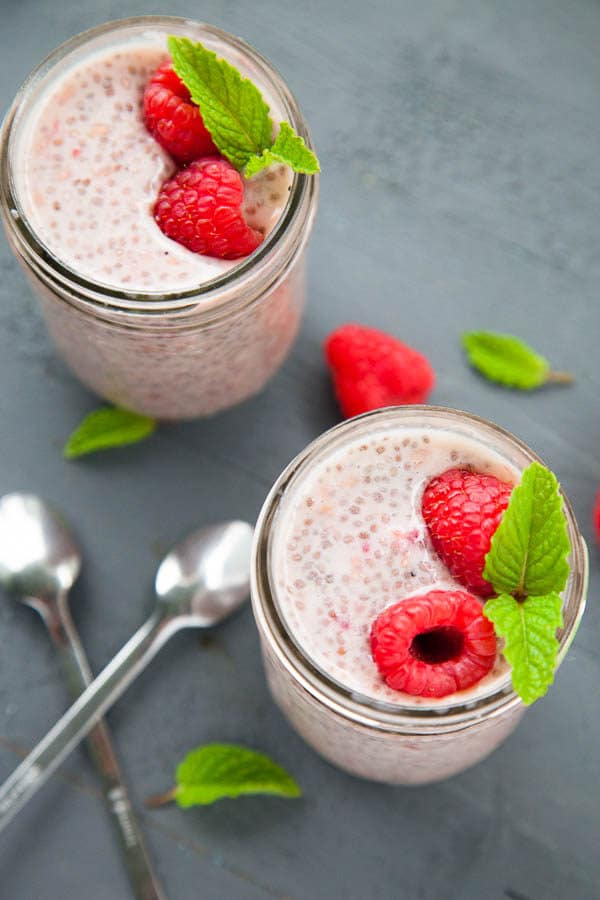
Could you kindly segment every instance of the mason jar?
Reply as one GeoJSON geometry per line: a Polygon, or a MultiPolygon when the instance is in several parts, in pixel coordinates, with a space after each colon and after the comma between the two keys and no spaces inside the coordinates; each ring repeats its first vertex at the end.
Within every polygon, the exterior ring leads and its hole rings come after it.
{"type": "MultiPolygon", "coordinates": [[[[316,439],[292,461],[276,481],[263,506],[256,529],[252,569],[252,605],[260,639],[267,681],[273,698],[296,731],[321,755],[340,768],[364,778],[394,784],[420,784],[448,778],[483,759],[509,736],[526,710],[513,688],[508,667],[483,690],[459,692],[434,701],[419,696],[412,705],[400,698],[392,704],[351,690],[312,659],[290,626],[282,607],[273,555],[273,543],[282,524],[282,508],[291,509],[307,473],[349,444],[379,433],[393,433],[394,440],[412,428],[425,428],[432,437],[441,429],[449,440],[471,439],[503,460],[509,470],[518,473],[539,457],[521,441],[495,424],[457,410],[426,406],[409,406],[375,411],[340,424],[316,439]]],[[[584,609],[587,586],[587,551],[567,498],[562,494],[571,548],[569,580],[562,596],[564,627],[560,629],[558,663],[562,661],[574,637],[584,609]]]]}
{"type": "Polygon", "coordinates": [[[242,401],[259,391],[284,361],[297,332],[305,300],[305,251],[317,207],[318,177],[294,173],[283,213],[257,250],[225,272],[184,290],[168,290],[160,280],[143,290],[118,289],[82,274],[41,240],[25,210],[20,162],[24,129],[46,94],[68,69],[104,50],[156,36],[183,35],[198,41],[227,59],[256,84],[270,102],[273,117],[288,121],[311,147],[309,131],[293,95],[271,64],[245,42],[216,28],[175,17],[151,16],[120,20],[96,27],[67,41],[42,62],[25,81],[6,116],[2,129],[0,155],[0,209],[9,243],[38,298],[50,334],[62,358],[84,384],[111,403],[167,421],[209,415],[242,401]]]}

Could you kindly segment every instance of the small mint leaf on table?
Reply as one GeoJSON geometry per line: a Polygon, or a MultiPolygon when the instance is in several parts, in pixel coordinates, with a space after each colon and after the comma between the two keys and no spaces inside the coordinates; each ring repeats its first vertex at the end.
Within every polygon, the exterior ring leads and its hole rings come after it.
{"type": "Polygon", "coordinates": [[[262,155],[251,157],[246,166],[244,174],[248,179],[263,169],[273,164],[285,164],[297,172],[308,174],[317,174],[320,170],[319,163],[317,157],[306,145],[302,137],[300,137],[286,121],[281,123],[279,132],[271,148],[263,150],[262,155]]]}
{"type": "Polygon", "coordinates": [[[258,88],[232,65],[201,44],[184,37],[170,36],[167,42],[175,71],[189,90],[193,102],[199,106],[204,124],[218,150],[240,171],[244,169],[247,178],[274,163],[284,163],[299,172],[313,174],[319,171],[318,159],[288,122],[282,122],[276,139],[273,142],[273,125],[268,106],[258,88]]]}
{"type": "Polygon", "coordinates": [[[176,772],[176,787],[167,793],[148,800],[146,805],[155,806],[174,800],[182,809],[197,805],[207,805],[225,797],[236,798],[242,795],[265,794],[294,798],[301,796],[301,791],[295,780],[280,766],[264,754],[237,745],[216,743],[203,746],[189,754],[179,765],[176,772]]]}
{"type": "Polygon", "coordinates": [[[524,470],[520,484],[513,489],[509,504],[492,539],[483,574],[484,578],[491,583],[497,593],[515,594],[520,596],[559,593],[565,588],[569,572],[567,557],[571,549],[557,481],[553,473],[539,463],[535,462],[524,470]]]}
{"type": "Polygon", "coordinates": [[[119,408],[103,407],[87,415],[69,438],[64,448],[64,456],[68,459],[72,459],[104,449],[112,448],[137,443],[152,434],[156,427],[156,421],[151,418],[119,408]]]}
{"type": "Polygon", "coordinates": [[[531,596],[520,602],[509,594],[502,594],[485,602],[484,614],[493,624],[497,634],[505,639],[504,655],[511,666],[513,687],[525,704],[529,705],[546,693],[554,678],[559,645],[556,635],[556,629],[562,626],[562,602],[559,594],[552,593],[544,596],[531,596]]]}
{"type": "Polygon", "coordinates": [[[526,390],[532,390],[550,382],[569,383],[573,381],[571,373],[551,371],[549,362],[521,340],[511,335],[482,331],[463,333],[462,343],[471,364],[487,379],[506,386],[526,390]]]}

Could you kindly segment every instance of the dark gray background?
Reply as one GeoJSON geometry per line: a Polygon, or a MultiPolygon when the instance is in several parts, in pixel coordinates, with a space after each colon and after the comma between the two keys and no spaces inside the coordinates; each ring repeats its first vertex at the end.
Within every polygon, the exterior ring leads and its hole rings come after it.
{"type": "MultiPolygon", "coordinates": [[[[433,401],[485,415],[516,433],[539,452],[563,482],[590,543],[593,577],[589,605],[579,636],[548,697],[531,710],[516,734],[490,760],[446,783],[418,789],[394,789],[358,781],[326,765],[291,732],[266,693],[250,609],[208,641],[191,632],[175,639],[109,715],[136,802],[169,786],[176,762],[188,749],[210,740],[233,740],[267,751],[289,768],[304,788],[303,800],[247,799],[186,812],[173,808],[141,813],[158,867],[172,900],[258,900],[264,898],[379,900],[591,900],[600,896],[599,841],[600,621],[596,600],[600,552],[593,542],[590,523],[594,492],[600,485],[599,351],[600,5],[596,0],[447,0],[406,2],[182,0],[160,5],[139,0],[1,0],[0,108],[6,108],[23,77],[54,45],[92,24],[131,13],[169,12],[204,19],[241,35],[272,59],[297,94],[312,129],[323,167],[321,207],[311,247],[308,312],[293,355],[262,396],[213,420],[164,429],[145,445],[70,464],[60,458],[63,439],[97,401],[73,380],[52,351],[29,291],[4,241],[0,247],[0,492],[25,488],[45,495],[68,514],[85,547],[85,569],[71,600],[95,670],[108,660],[149,612],[154,568],[166,547],[192,526],[230,517],[254,519],[273,479],[296,452],[338,419],[321,358],[321,341],[331,328],[350,318],[391,330],[429,355],[439,375],[433,401]],[[466,367],[458,344],[460,331],[477,327],[511,331],[528,339],[558,367],[576,371],[576,385],[521,395],[488,385],[466,367]]],[[[92,771],[80,750],[0,838],[1,900],[125,900],[130,896],[92,771]]],[[[66,697],[46,635],[32,613],[4,601],[0,606],[0,776],[5,776],[62,712],[66,697]]]]}

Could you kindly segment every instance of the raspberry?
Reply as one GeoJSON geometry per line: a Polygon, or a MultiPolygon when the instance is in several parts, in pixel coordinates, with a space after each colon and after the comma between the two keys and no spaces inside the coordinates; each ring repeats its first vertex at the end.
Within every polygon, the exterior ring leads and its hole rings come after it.
{"type": "Polygon", "coordinates": [[[594,530],[597,542],[600,544],[600,492],[598,492],[593,512],[593,520],[594,530]]]}
{"type": "Polygon", "coordinates": [[[231,164],[223,158],[208,157],[192,163],[163,184],[154,209],[155,220],[164,234],[196,253],[228,259],[235,259],[252,253],[262,241],[262,235],[248,226],[240,209],[244,198],[244,190],[241,176],[231,164]]]}
{"type": "Polygon", "coordinates": [[[450,469],[430,481],[425,490],[422,502],[422,513],[436,551],[457,581],[480,596],[487,597],[493,593],[492,587],[483,577],[485,557],[489,550],[491,539],[499,524],[503,513],[508,505],[513,486],[491,475],[479,474],[466,469],[450,469]]]}
{"type": "Polygon", "coordinates": [[[332,373],[335,390],[343,415],[348,418],[371,410],[388,406],[425,402],[434,384],[435,375],[426,358],[394,337],[378,330],[355,324],[346,324],[330,334],[325,343],[325,354],[332,373]]]}
{"type": "Polygon", "coordinates": [[[374,622],[371,633],[371,650],[373,658],[385,682],[393,689],[417,696],[442,697],[467,688],[480,680],[493,668],[497,653],[496,639],[492,623],[483,616],[481,603],[473,596],[463,591],[434,590],[425,594],[402,600],[383,611],[374,622]]]}
{"type": "Polygon", "coordinates": [[[161,146],[178,162],[185,163],[218,152],[203,122],[199,107],[190,100],[190,93],[172,67],[171,63],[167,62],[158,68],[151,78],[145,90],[143,101],[144,119],[147,129],[161,146]]]}

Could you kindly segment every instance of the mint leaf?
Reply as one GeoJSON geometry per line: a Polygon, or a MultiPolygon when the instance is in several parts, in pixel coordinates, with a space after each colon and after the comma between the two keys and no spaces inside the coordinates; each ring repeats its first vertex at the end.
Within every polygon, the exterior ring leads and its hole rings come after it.
{"type": "Polygon", "coordinates": [[[300,797],[301,791],[294,779],[282,768],[265,755],[236,745],[215,743],[204,746],[190,753],[178,766],[176,774],[177,786],[174,792],[174,798],[180,807],[185,808],[196,805],[206,805],[225,797],[233,798],[246,794],[268,794],[291,798],[300,797]]]}
{"type": "Polygon", "coordinates": [[[281,123],[279,132],[275,141],[270,149],[264,149],[261,156],[252,156],[245,167],[245,177],[249,178],[265,168],[275,163],[284,164],[290,167],[295,171],[307,174],[314,174],[321,171],[317,157],[306,145],[302,137],[300,137],[286,121],[281,123]]]}
{"type": "Polygon", "coordinates": [[[559,644],[556,635],[556,629],[562,626],[561,598],[558,593],[551,593],[545,596],[532,596],[520,602],[510,595],[502,594],[485,602],[484,614],[493,623],[497,634],[505,639],[504,656],[511,665],[513,686],[525,704],[529,705],[545,694],[553,680],[556,667],[559,644]]]}
{"type": "Polygon", "coordinates": [[[562,591],[566,585],[569,569],[567,558],[570,551],[570,544],[557,481],[553,473],[539,463],[535,462],[524,470],[520,484],[513,489],[509,504],[492,539],[483,574],[485,579],[491,583],[496,593],[516,594],[521,598],[526,595],[542,595],[562,591]]]}
{"type": "Polygon", "coordinates": [[[548,361],[519,339],[510,335],[482,331],[465,333],[462,337],[463,346],[472,365],[488,379],[506,386],[527,390],[534,389],[550,381],[568,383],[574,380],[569,373],[551,371],[548,361]]]}
{"type": "Polygon", "coordinates": [[[562,604],[560,593],[566,586],[569,570],[567,558],[571,548],[558,483],[553,473],[535,461],[523,471],[520,484],[513,489],[508,506],[492,539],[483,574],[499,595],[487,601],[483,612],[493,624],[498,635],[505,638],[504,656],[511,665],[513,686],[525,704],[530,704],[543,695],[552,682],[557,661],[558,643],[555,630],[562,625],[562,604]]]}
{"type": "Polygon", "coordinates": [[[269,109],[260,92],[252,82],[242,76],[236,68],[199,43],[195,43],[184,37],[169,36],[168,48],[172,58],[174,68],[189,90],[193,101],[200,107],[203,121],[219,151],[240,171],[253,155],[260,155],[264,149],[271,145],[273,126],[269,113],[269,109]]]}
{"type": "Polygon", "coordinates": [[[64,456],[68,459],[76,458],[99,450],[132,444],[142,440],[154,432],[156,425],[156,420],[120,408],[104,407],[90,413],[70,436],[64,448],[64,456]]]}
{"type": "Polygon", "coordinates": [[[199,43],[184,37],[170,36],[167,41],[174,68],[190,92],[192,101],[200,107],[203,121],[219,151],[240,171],[246,167],[245,174],[248,178],[270,165],[277,163],[288,165],[296,171],[311,174],[320,172],[318,160],[302,139],[287,122],[282,122],[277,137],[273,143],[273,123],[269,114],[269,108],[257,87],[229,63],[199,43]]]}

